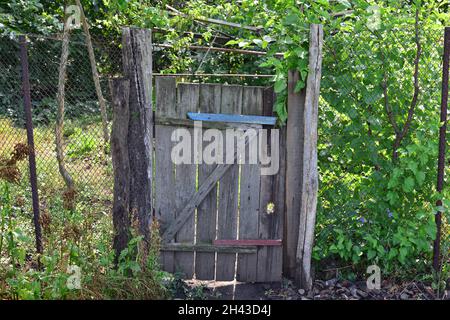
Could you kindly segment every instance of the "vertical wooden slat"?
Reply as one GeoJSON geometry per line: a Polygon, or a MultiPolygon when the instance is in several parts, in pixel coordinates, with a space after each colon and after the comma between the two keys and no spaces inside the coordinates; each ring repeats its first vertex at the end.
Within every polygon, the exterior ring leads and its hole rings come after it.
{"type": "MultiPolygon", "coordinates": [[[[218,232],[217,239],[237,239],[237,233],[238,185],[239,166],[236,164],[231,167],[223,178],[219,182],[218,232]]],[[[224,85],[222,88],[221,113],[230,114],[241,114],[242,108],[242,86],[234,86],[224,85]]],[[[220,281],[233,280],[235,276],[235,270],[236,254],[217,253],[216,280],[220,281]]],[[[226,150],[224,150],[224,159],[226,159],[226,150]]],[[[224,137],[224,144],[226,147],[226,137],[224,137]]]]}
{"type": "MultiPolygon", "coordinates": [[[[176,129],[175,127],[156,125],[155,132],[155,139],[156,143],[155,154],[155,178],[156,182],[155,189],[155,207],[156,217],[160,220],[161,234],[165,231],[175,218],[175,201],[174,197],[175,183],[175,175],[174,166],[171,160],[171,150],[172,146],[171,137],[172,131],[176,129]]],[[[155,113],[156,117],[176,117],[176,81],[175,77],[157,77],[155,85],[156,99],[156,108],[155,113]]],[[[163,270],[170,272],[174,272],[174,253],[169,251],[161,252],[161,262],[163,270]]]]}
{"type": "MultiPolygon", "coordinates": [[[[180,164],[175,166],[175,200],[177,212],[181,211],[192,197],[196,190],[196,166],[193,162],[193,153],[192,155],[191,164],[180,164]]],[[[187,119],[186,112],[197,112],[199,104],[199,85],[195,84],[179,84],[177,92],[177,117],[180,119],[187,119]]],[[[186,279],[192,278],[194,273],[194,252],[175,252],[175,271],[181,272],[186,279]]],[[[193,213],[177,233],[175,238],[177,243],[194,243],[195,231],[195,217],[193,213]]],[[[193,129],[189,129],[191,136],[191,143],[193,143],[193,129]]]]}
{"type": "MultiPolygon", "coordinates": [[[[197,243],[212,243],[216,236],[217,193],[217,188],[213,188],[209,194],[198,207],[197,214],[197,243]]],[[[213,113],[219,113],[221,100],[221,85],[203,84],[200,87],[200,102],[199,104],[200,112],[213,113]]],[[[196,278],[200,280],[213,280],[215,276],[215,253],[196,252],[196,278]]],[[[214,169],[216,165],[203,164],[199,164],[198,183],[200,186],[203,182],[214,169]]],[[[205,146],[211,142],[205,142],[202,146],[205,146]]]]}
{"type": "MultiPolygon", "coordinates": [[[[285,168],[286,142],[285,127],[280,129],[279,142],[279,170],[276,175],[266,176],[261,176],[259,229],[259,239],[283,239],[283,225],[285,205],[284,206],[285,194],[285,168]],[[268,210],[269,203],[273,205],[272,210],[268,210]]],[[[258,248],[258,263],[257,282],[272,282],[281,281],[282,277],[282,247],[262,247],[258,248]]],[[[268,116],[273,116],[273,106],[275,98],[273,88],[267,88],[264,90],[263,115],[268,116]]],[[[267,137],[269,156],[273,158],[274,154],[272,153],[271,136],[270,130],[267,137]]]]}
{"type": "MultiPolygon", "coordinates": [[[[258,223],[260,200],[260,169],[259,164],[249,164],[249,152],[255,152],[248,146],[245,151],[245,163],[241,165],[240,188],[239,219],[239,239],[257,239],[258,235],[258,223]]],[[[263,88],[259,87],[243,87],[243,93],[242,114],[249,115],[262,115],[263,107],[263,88]]],[[[238,255],[237,275],[236,276],[238,281],[247,282],[255,282],[257,279],[257,253],[253,254],[244,254],[238,255]]],[[[257,136],[249,143],[258,144],[257,136]]]]}
{"type": "MultiPolygon", "coordinates": [[[[261,204],[259,224],[259,239],[283,239],[283,227],[285,207],[285,175],[286,163],[285,159],[286,155],[286,128],[280,128],[279,147],[280,158],[279,163],[279,171],[277,175],[273,176],[263,176],[261,182],[261,204]],[[272,212],[267,210],[268,202],[274,205],[272,212]]],[[[282,277],[282,247],[262,247],[258,249],[258,282],[273,282],[280,281],[282,277]]]]}

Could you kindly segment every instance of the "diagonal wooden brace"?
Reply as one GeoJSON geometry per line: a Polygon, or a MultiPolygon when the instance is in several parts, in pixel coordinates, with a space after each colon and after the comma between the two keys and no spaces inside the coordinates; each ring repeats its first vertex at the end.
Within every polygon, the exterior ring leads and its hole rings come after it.
{"type": "MultiPolygon", "coordinates": [[[[163,234],[162,237],[163,243],[167,243],[174,238],[176,234],[194,212],[195,208],[199,206],[212,189],[216,186],[216,184],[233,165],[235,165],[237,159],[239,154],[237,149],[234,154],[234,159],[232,164],[219,164],[198,189],[198,190],[189,201],[181,211],[176,215],[176,219],[174,220],[163,234]]],[[[255,138],[255,136],[246,140],[245,147],[246,149],[250,142],[248,141],[255,138]]]]}

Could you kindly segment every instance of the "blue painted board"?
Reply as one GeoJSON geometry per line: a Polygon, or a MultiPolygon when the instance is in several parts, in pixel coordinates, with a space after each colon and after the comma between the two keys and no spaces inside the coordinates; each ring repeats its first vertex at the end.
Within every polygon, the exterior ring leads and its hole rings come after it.
{"type": "Polygon", "coordinates": [[[225,114],[202,113],[188,112],[187,114],[188,118],[194,121],[216,122],[231,123],[259,124],[262,125],[275,125],[276,121],[276,117],[262,116],[245,115],[225,114]]]}

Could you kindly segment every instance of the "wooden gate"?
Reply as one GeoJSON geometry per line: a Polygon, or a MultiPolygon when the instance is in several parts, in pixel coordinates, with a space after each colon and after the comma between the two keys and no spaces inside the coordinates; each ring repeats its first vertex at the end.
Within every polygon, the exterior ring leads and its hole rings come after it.
{"type": "MultiPolygon", "coordinates": [[[[270,88],[233,85],[177,83],[174,76],[156,77],[155,84],[156,103],[155,122],[155,136],[154,205],[156,216],[160,220],[163,242],[161,260],[164,271],[181,273],[184,278],[204,280],[259,282],[280,281],[282,272],[282,251],[285,175],[285,129],[280,129],[279,147],[280,153],[278,175],[266,176],[260,175],[260,164],[245,164],[184,164],[174,165],[171,159],[172,148],[176,144],[171,138],[174,130],[184,128],[193,133],[194,122],[187,117],[187,112],[194,112],[245,115],[272,115],[273,99],[273,90],[270,88]]],[[[211,127],[222,130],[236,125],[228,123],[203,122],[203,128],[207,129],[211,127]]]]}

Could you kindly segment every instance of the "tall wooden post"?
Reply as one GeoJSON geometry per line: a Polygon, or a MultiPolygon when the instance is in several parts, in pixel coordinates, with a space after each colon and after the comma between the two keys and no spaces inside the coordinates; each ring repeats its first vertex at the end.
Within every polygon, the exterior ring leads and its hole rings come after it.
{"type": "Polygon", "coordinates": [[[318,184],[317,147],[318,104],[320,93],[323,35],[323,26],[312,24],[310,30],[309,72],[305,89],[297,93],[293,92],[299,77],[298,72],[292,70],[289,74],[288,87],[289,92],[288,99],[287,149],[286,200],[284,266],[285,275],[295,279],[297,284],[302,288],[310,290],[312,286],[311,260],[314,238],[314,231],[316,215],[318,184]]]}
{"type": "Polygon", "coordinates": [[[151,31],[146,29],[128,28],[124,28],[122,35],[124,74],[130,83],[129,102],[129,115],[128,144],[130,171],[130,209],[132,213],[132,218],[138,221],[139,231],[148,245],[150,238],[150,228],[152,217],[152,182],[153,124],[152,101],[152,56],[151,31]]]}
{"type": "Polygon", "coordinates": [[[305,97],[305,90],[296,93],[294,90],[299,77],[298,71],[289,71],[288,78],[288,110],[286,147],[286,160],[287,164],[286,171],[286,212],[285,221],[283,267],[284,275],[290,278],[295,278],[296,262],[296,253],[298,241],[300,214],[302,177],[303,168],[302,165],[303,161],[302,157],[303,151],[303,117],[305,97]]]}
{"type": "Polygon", "coordinates": [[[297,248],[296,261],[296,273],[295,278],[300,287],[311,290],[312,284],[311,264],[312,252],[314,243],[318,186],[318,152],[317,148],[318,134],[318,109],[320,93],[320,87],[322,63],[323,29],[321,25],[312,24],[310,29],[309,58],[309,70],[306,87],[303,123],[303,149],[301,199],[299,235],[297,248]]]}
{"type": "Polygon", "coordinates": [[[114,237],[113,246],[115,253],[115,263],[117,264],[122,251],[128,247],[128,243],[131,238],[130,231],[131,224],[130,217],[130,171],[128,141],[129,119],[129,93],[130,89],[129,80],[119,78],[110,80],[109,84],[112,97],[113,115],[113,121],[111,139],[111,152],[114,175],[114,191],[113,214],[114,237]]]}

